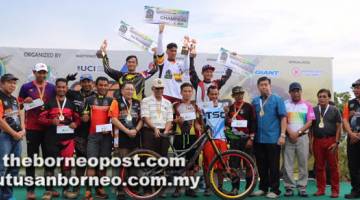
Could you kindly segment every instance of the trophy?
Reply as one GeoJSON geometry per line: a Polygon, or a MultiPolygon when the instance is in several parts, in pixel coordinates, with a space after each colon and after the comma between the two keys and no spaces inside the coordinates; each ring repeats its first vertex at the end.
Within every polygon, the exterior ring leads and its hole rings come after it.
{"type": "Polygon", "coordinates": [[[194,39],[191,40],[190,49],[190,57],[195,57],[196,55],[196,40],[194,39]]]}
{"type": "Polygon", "coordinates": [[[184,55],[188,55],[189,51],[189,47],[190,39],[188,36],[184,36],[183,46],[182,47],[181,54],[184,55]]]}

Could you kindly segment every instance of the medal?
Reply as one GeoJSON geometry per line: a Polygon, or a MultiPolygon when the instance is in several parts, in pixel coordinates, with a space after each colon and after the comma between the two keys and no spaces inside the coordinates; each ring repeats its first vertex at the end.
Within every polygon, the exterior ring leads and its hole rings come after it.
{"type": "Polygon", "coordinates": [[[123,96],[123,100],[126,106],[127,114],[126,120],[128,121],[132,121],[131,110],[132,106],[132,102],[129,103],[129,106],[128,106],[125,98],[123,96]]]}
{"type": "Polygon", "coordinates": [[[261,109],[259,114],[262,118],[265,114],[265,113],[263,109],[261,109]]]}
{"type": "Polygon", "coordinates": [[[319,104],[319,108],[320,120],[318,127],[320,128],[324,128],[325,126],[324,121],[324,117],[326,114],[329,108],[329,106],[328,104],[325,110],[323,116],[321,113],[321,107],[319,104]]]}
{"type": "Polygon", "coordinates": [[[43,87],[42,91],[41,91],[39,86],[34,82],[33,83],[35,86],[39,94],[39,97],[42,101],[45,93],[46,82],[42,85],[42,89],[43,87]]]}
{"type": "Polygon", "coordinates": [[[132,116],[129,114],[128,114],[126,119],[128,120],[126,121],[132,121],[132,116]]]}
{"type": "Polygon", "coordinates": [[[58,117],[59,120],[62,121],[65,119],[64,114],[63,116],[63,111],[66,104],[67,98],[66,100],[66,96],[65,98],[62,104],[61,106],[60,104],[60,102],[57,96],[56,98],[57,104],[59,109],[60,115],[58,117]]]}

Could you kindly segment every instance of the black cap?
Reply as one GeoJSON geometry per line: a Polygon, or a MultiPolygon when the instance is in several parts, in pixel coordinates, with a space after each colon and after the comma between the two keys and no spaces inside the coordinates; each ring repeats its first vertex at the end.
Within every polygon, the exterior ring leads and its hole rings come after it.
{"type": "Polygon", "coordinates": [[[206,66],[205,64],[202,68],[202,72],[207,71],[205,70],[210,70],[215,71],[215,67],[212,66],[208,64],[206,66]]]}
{"type": "Polygon", "coordinates": [[[360,86],[360,79],[359,79],[353,83],[352,86],[352,87],[359,86],[360,86]]]}
{"type": "Polygon", "coordinates": [[[240,86],[236,86],[232,88],[232,94],[244,93],[245,92],[243,88],[240,86]]]}
{"type": "Polygon", "coordinates": [[[289,91],[292,91],[296,89],[302,90],[302,88],[301,84],[297,82],[292,82],[294,83],[291,83],[289,87],[289,91]]]}
{"type": "Polygon", "coordinates": [[[5,73],[2,77],[1,75],[1,82],[13,80],[17,80],[16,81],[19,79],[12,74],[8,73],[6,75],[5,73]]]}

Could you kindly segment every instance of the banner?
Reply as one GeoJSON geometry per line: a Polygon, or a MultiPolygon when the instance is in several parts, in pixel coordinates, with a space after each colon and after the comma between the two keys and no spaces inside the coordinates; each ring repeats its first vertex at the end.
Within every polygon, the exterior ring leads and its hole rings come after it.
{"type": "MultiPolygon", "coordinates": [[[[231,99],[231,89],[235,86],[241,86],[246,90],[245,99],[250,102],[253,97],[260,95],[257,88],[257,79],[262,76],[268,76],[272,81],[272,91],[285,99],[289,99],[288,89],[290,83],[294,81],[301,82],[303,89],[303,98],[310,101],[315,105],[317,102],[316,94],[320,88],[327,88],[332,90],[332,58],[322,57],[271,56],[255,55],[238,55],[237,58],[241,56],[241,65],[235,65],[242,70],[240,73],[233,73],[230,78],[220,90],[220,99],[231,99]]],[[[91,74],[96,78],[99,76],[104,76],[110,78],[104,72],[101,60],[96,57],[96,50],[56,49],[24,48],[20,48],[0,47],[0,71],[2,74],[6,72],[13,74],[20,78],[16,93],[17,94],[21,84],[33,79],[32,70],[35,64],[41,62],[47,64],[50,69],[49,81],[54,82],[57,77],[64,77],[69,73],[78,73],[77,80],[68,84],[72,89],[79,89],[78,81],[81,74],[91,74]]],[[[127,55],[136,55],[138,58],[138,64],[137,71],[143,71],[148,69],[149,64],[153,62],[153,56],[144,51],[108,51],[108,54],[112,68],[119,70],[124,66],[127,55]]],[[[219,79],[223,74],[227,67],[223,64],[219,63],[219,54],[198,53],[195,59],[195,68],[200,79],[202,79],[201,71],[202,65],[209,64],[215,67],[214,79],[219,79]]],[[[151,80],[159,75],[155,74],[152,78],[146,81],[145,95],[151,95],[151,80]]],[[[111,90],[113,91],[119,87],[112,79],[111,90]]],[[[179,62],[181,57],[180,52],[178,56],[179,62]]]]}
{"type": "Polygon", "coordinates": [[[156,46],[155,42],[149,37],[142,33],[138,31],[133,27],[123,21],[121,21],[120,24],[120,26],[118,30],[119,31],[119,35],[125,39],[148,51],[152,54],[153,54],[152,49],[153,48],[157,47],[156,46]]]}
{"type": "Polygon", "coordinates": [[[227,67],[231,68],[234,72],[241,73],[246,73],[249,75],[253,74],[255,67],[257,64],[258,60],[251,61],[245,58],[244,58],[237,54],[230,52],[230,51],[223,48],[221,48],[217,59],[218,63],[225,65],[227,67]]]}
{"type": "Polygon", "coordinates": [[[185,28],[188,27],[189,11],[170,9],[166,9],[157,7],[145,6],[145,22],[153,24],[164,24],[181,27],[185,28]]]}

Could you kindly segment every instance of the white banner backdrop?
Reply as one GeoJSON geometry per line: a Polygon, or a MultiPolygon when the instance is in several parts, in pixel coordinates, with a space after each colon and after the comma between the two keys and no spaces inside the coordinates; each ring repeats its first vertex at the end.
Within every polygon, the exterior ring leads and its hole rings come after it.
{"type": "MultiPolygon", "coordinates": [[[[249,99],[258,94],[256,86],[256,80],[261,76],[267,76],[273,80],[273,91],[286,99],[288,96],[288,85],[293,81],[297,81],[301,83],[303,87],[304,98],[316,104],[316,93],[321,88],[327,88],[332,90],[332,58],[318,57],[301,57],[279,56],[240,55],[244,59],[243,68],[254,68],[253,73],[234,72],[229,80],[221,91],[221,98],[230,98],[231,88],[236,85],[243,86],[247,92],[246,98],[249,99]]],[[[37,62],[42,62],[51,67],[49,81],[54,81],[56,77],[64,77],[69,73],[79,73],[77,74],[90,73],[95,77],[107,75],[103,71],[102,61],[95,56],[96,50],[55,49],[23,48],[0,47],[0,73],[8,72],[14,74],[20,78],[18,90],[21,84],[32,79],[32,68],[37,62]]],[[[138,70],[146,70],[150,62],[152,62],[152,55],[144,51],[108,51],[111,66],[120,71],[125,62],[125,58],[129,55],[137,55],[139,62],[138,70]]],[[[224,72],[225,67],[221,64],[217,63],[218,54],[213,54],[199,53],[195,61],[196,69],[200,78],[202,78],[201,71],[201,67],[206,64],[210,64],[216,67],[214,78],[219,78],[224,72]]],[[[149,95],[149,84],[146,85],[146,94],[149,95]]],[[[146,82],[151,84],[151,79],[146,82]]]]}

